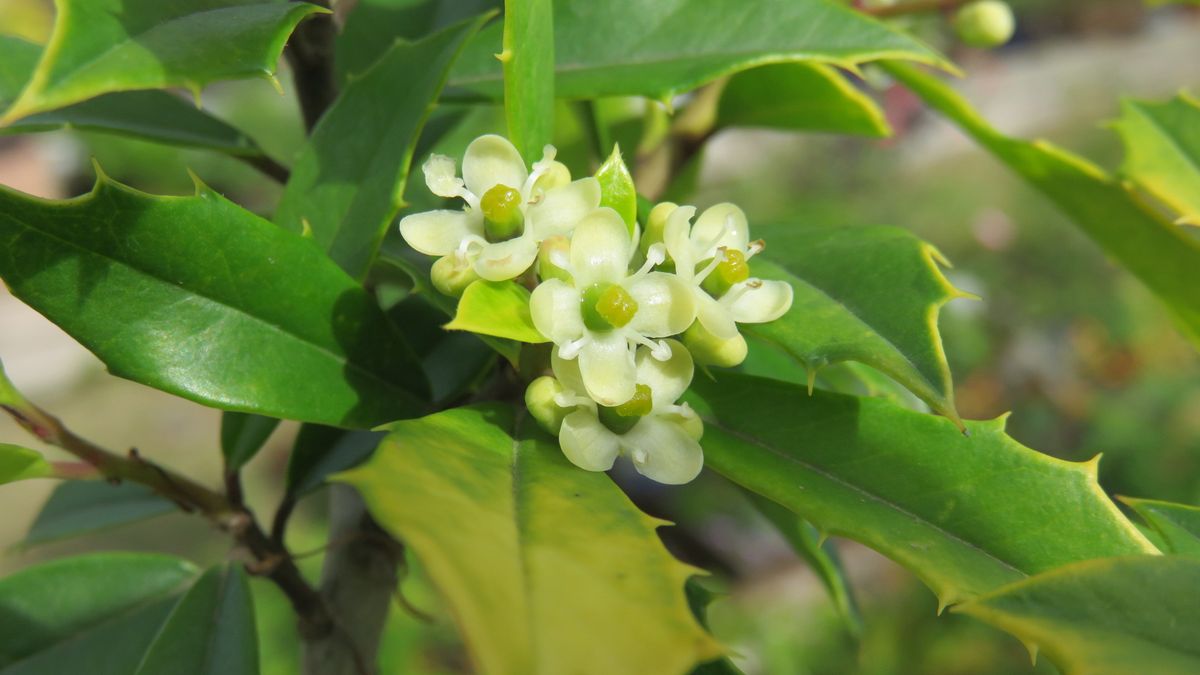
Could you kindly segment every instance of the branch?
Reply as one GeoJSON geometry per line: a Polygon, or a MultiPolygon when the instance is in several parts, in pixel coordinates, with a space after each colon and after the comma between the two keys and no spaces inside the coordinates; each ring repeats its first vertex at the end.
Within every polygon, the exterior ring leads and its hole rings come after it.
{"type": "Polygon", "coordinates": [[[290,177],[290,170],[275,160],[265,155],[252,155],[250,156],[236,156],[240,160],[281,184],[286,184],[290,177]]]}

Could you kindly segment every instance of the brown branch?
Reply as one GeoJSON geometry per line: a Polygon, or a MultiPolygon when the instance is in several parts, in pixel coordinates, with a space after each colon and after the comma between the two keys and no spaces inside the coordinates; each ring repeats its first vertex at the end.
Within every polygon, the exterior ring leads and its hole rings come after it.
{"type": "Polygon", "coordinates": [[[879,18],[885,18],[905,15],[938,12],[948,12],[965,3],[968,0],[912,0],[907,2],[902,1],[892,5],[872,7],[866,7],[856,3],[855,9],[863,13],[879,18]]]}

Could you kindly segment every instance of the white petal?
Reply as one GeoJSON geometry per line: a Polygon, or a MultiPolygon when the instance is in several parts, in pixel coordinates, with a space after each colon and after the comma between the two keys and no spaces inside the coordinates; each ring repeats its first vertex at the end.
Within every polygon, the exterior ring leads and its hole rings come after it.
{"type": "Polygon", "coordinates": [[[705,259],[713,256],[716,248],[722,246],[741,251],[745,250],[749,242],[749,229],[747,220],[743,210],[731,203],[721,203],[708,208],[700,215],[692,229],[691,238],[694,244],[704,250],[700,255],[705,259]]]}
{"type": "Polygon", "coordinates": [[[722,340],[730,339],[740,335],[731,310],[698,287],[694,287],[693,296],[696,302],[697,319],[704,328],[715,337],[722,340]]]}
{"type": "Polygon", "coordinates": [[[636,392],[636,371],[633,353],[624,335],[618,331],[610,331],[605,333],[589,332],[590,341],[583,348],[578,357],[579,365],[584,385],[589,396],[599,404],[607,406],[617,406],[630,400],[636,392]]]}
{"type": "Polygon", "coordinates": [[[401,235],[412,248],[426,255],[441,256],[448,255],[456,250],[461,242],[470,235],[483,236],[483,222],[474,213],[463,211],[437,210],[414,214],[404,217],[399,224],[401,235]]]}
{"type": "Polygon", "coordinates": [[[516,148],[505,138],[495,135],[484,135],[474,140],[467,148],[463,162],[463,176],[467,189],[480,198],[493,186],[501,184],[520,191],[528,175],[524,162],[516,148]]]}
{"type": "Polygon", "coordinates": [[[583,382],[578,359],[562,359],[559,355],[559,349],[557,345],[552,349],[551,360],[551,367],[555,377],[566,391],[581,396],[586,396],[587,392],[583,382]]]}
{"type": "Polygon", "coordinates": [[[545,192],[539,201],[528,209],[526,216],[529,221],[526,227],[532,227],[535,236],[540,240],[555,235],[569,235],[580,220],[591,211],[599,206],[601,195],[600,185],[594,177],[584,178],[545,192]]]}
{"type": "Polygon", "coordinates": [[[722,299],[721,305],[728,307],[735,322],[742,323],[763,323],[775,320],[787,312],[793,301],[793,290],[790,284],[782,281],[750,279],[734,285],[722,299]]]}
{"type": "Polygon", "coordinates": [[[643,347],[638,349],[636,357],[637,382],[650,387],[654,409],[662,409],[675,403],[691,383],[694,373],[693,360],[687,348],[676,340],[667,340],[667,344],[671,350],[671,357],[665,361],[660,361],[652,356],[649,348],[643,347]]]}
{"type": "MultiPolygon", "coordinates": [[[[553,161],[541,167],[541,173],[532,184],[529,196],[534,197],[557,187],[564,186],[571,182],[569,169],[561,162],[553,161]]],[[[535,164],[535,171],[539,169],[535,164]]]]}
{"type": "Polygon", "coordinates": [[[579,409],[565,417],[559,432],[559,441],[564,454],[572,463],[583,469],[591,471],[604,471],[610,469],[619,453],[620,446],[616,435],[601,424],[594,410],[579,409]]]}
{"type": "Polygon", "coordinates": [[[690,238],[691,225],[690,220],[695,212],[695,208],[691,206],[683,206],[675,209],[668,217],[663,233],[663,240],[671,257],[675,261],[676,273],[686,280],[690,280],[694,275],[694,269],[697,262],[697,254],[694,250],[690,238]]]}
{"type": "Polygon", "coordinates": [[[422,167],[427,186],[433,194],[443,197],[451,198],[460,196],[460,190],[463,185],[463,180],[457,177],[455,159],[444,155],[432,154],[422,167]]]}
{"type": "Polygon", "coordinates": [[[678,424],[651,415],[642,419],[636,426],[620,438],[620,445],[633,460],[635,469],[643,475],[657,482],[667,484],[684,484],[694,479],[703,467],[703,452],[699,443],[678,424]]]}
{"type": "Polygon", "coordinates": [[[482,278],[493,281],[500,281],[515,278],[527,270],[536,258],[538,250],[536,241],[530,236],[522,236],[506,241],[484,245],[475,263],[475,270],[482,278]]]}
{"type": "Polygon", "coordinates": [[[598,208],[587,214],[577,225],[572,238],[570,271],[575,278],[577,287],[584,289],[597,282],[617,283],[627,276],[632,247],[629,231],[620,216],[611,208],[598,208]]]}
{"type": "Polygon", "coordinates": [[[642,335],[656,338],[669,336],[681,333],[691,325],[696,315],[693,287],[676,275],[662,272],[652,272],[625,284],[625,288],[633,297],[638,305],[637,311],[629,325],[631,329],[642,335]]]}
{"type": "Polygon", "coordinates": [[[585,329],[580,310],[581,297],[579,292],[572,286],[558,279],[550,279],[537,286],[531,294],[530,307],[533,322],[537,329],[556,344],[561,345],[584,336],[585,329]]]}

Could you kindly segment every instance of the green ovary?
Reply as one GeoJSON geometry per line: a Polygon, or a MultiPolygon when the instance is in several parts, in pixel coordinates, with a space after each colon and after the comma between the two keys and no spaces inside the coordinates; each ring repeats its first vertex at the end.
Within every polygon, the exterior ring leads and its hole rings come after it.
{"type": "Polygon", "coordinates": [[[725,257],[709,275],[704,281],[702,285],[705,290],[714,297],[721,297],[734,285],[749,278],[750,274],[749,263],[742,251],[734,249],[725,249],[724,253],[725,257]]]}
{"type": "Polygon", "coordinates": [[[633,428],[641,418],[649,414],[652,409],[652,389],[647,385],[638,383],[633,397],[628,401],[618,406],[612,407],[598,406],[598,416],[602,424],[614,433],[623,434],[633,428]]]}
{"type": "Polygon", "coordinates": [[[593,285],[584,292],[581,305],[582,318],[586,327],[594,331],[607,331],[627,325],[637,313],[638,305],[634,298],[621,285],[609,283],[599,283],[593,285]]]}
{"type": "Polygon", "coordinates": [[[521,207],[521,196],[518,190],[498,183],[488,190],[483,196],[480,202],[480,208],[484,218],[485,237],[489,242],[496,243],[515,238],[523,232],[524,216],[521,207]]]}

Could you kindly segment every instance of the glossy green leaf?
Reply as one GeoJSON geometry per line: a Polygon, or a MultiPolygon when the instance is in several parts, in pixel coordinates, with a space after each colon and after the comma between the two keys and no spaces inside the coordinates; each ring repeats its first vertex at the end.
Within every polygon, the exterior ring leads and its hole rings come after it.
{"type": "Polygon", "coordinates": [[[360,464],[374,452],[384,434],[376,432],[360,431],[349,431],[318,425],[304,424],[297,435],[287,467],[286,478],[287,494],[298,498],[308,494],[323,486],[328,476],[348,470],[360,464]]]}
{"type": "MultiPolygon", "coordinates": [[[[708,618],[708,611],[710,604],[718,598],[718,594],[714,592],[701,583],[697,577],[691,577],[684,586],[690,609],[702,626],[707,630],[711,630],[708,618]]],[[[723,656],[701,664],[692,669],[689,675],[744,675],[741,671],[733,664],[727,656],[723,656]]]]}
{"type": "Polygon", "coordinates": [[[729,373],[715,381],[696,377],[689,400],[705,422],[705,464],[744,487],[790,509],[825,532],[858,540],[911,569],[947,604],[963,601],[1023,577],[1087,558],[1157,552],[1105,495],[1096,481],[1096,462],[1071,463],[1029,450],[1004,433],[1004,419],[967,423],[968,436],[960,432],[947,420],[905,409],[880,399],[852,397],[817,391],[810,395],[803,386],[729,373]]]}
{"type": "Polygon", "coordinates": [[[178,511],[175,504],[142,485],[126,482],[114,485],[104,481],[73,481],[62,482],[52,493],[39,512],[22,543],[26,545],[34,545],[94,532],[140,521],[178,511]]]}
{"type": "MultiPolygon", "coordinates": [[[[707,0],[700,2],[693,0],[556,0],[553,7],[556,73],[555,92],[560,98],[592,98],[601,96],[642,95],[665,100],[722,76],[767,63],[806,60],[847,66],[881,58],[909,59],[929,64],[946,65],[942,57],[921,42],[845,6],[826,0],[707,0]]],[[[451,84],[497,100],[501,91],[501,67],[493,55],[501,52],[501,26],[493,26],[481,33],[455,68],[451,84]]]]}
{"type": "Polygon", "coordinates": [[[689,611],[683,583],[694,571],[670,557],[654,530],[663,523],[641,513],[605,474],[581,471],[568,463],[555,443],[503,406],[460,408],[396,425],[369,462],[340,477],[360,490],[377,521],[411,548],[449,603],[480,671],[494,674],[571,673],[578,675],[624,673],[682,674],[719,651],[689,611]]]}
{"type": "Polygon", "coordinates": [[[253,604],[245,575],[238,565],[229,564],[207,570],[178,602],[150,645],[135,675],[256,675],[259,671],[258,647],[253,604]]]}
{"type": "Polygon", "coordinates": [[[1066,675],[1129,675],[1135,673],[1162,675],[1192,675],[1200,671],[1200,605],[1197,601],[1197,590],[1200,586],[1200,559],[1176,556],[1134,556],[1080,562],[1005,587],[958,608],[962,612],[985,621],[1019,637],[1024,643],[1045,653],[1066,675]]]}
{"type": "Polygon", "coordinates": [[[46,461],[40,453],[24,447],[10,444],[0,443],[0,484],[33,478],[49,477],[53,472],[51,465],[46,461]]]}
{"type": "Polygon", "coordinates": [[[144,654],[181,593],[195,577],[196,571],[187,561],[162,555],[119,553],[102,553],[58,560],[12,574],[0,580],[0,675],[36,675],[85,672],[89,675],[129,675],[135,672],[144,654]]]}
{"type": "Polygon", "coordinates": [[[258,415],[236,412],[225,412],[221,418],[220,441],[226,471],[237,471],[259,452],[279,424],[279,419],[258,415]]]}
{"type": "Polygon", "coordinates": [[[1164,552],[1183,555],[1200,556],[1200,507],[1156,500],[1121,497],[1121,501],[1131,507],[1161,538],[1167,547],[1164,552]]]}
{"type": "Polygon", "coordinates": [[[296,25],[308,15],[327,10],[305,3],[264,2],[249,4],[242,0],[56,0],[57,14],[51,37],[28,85],[0,119],[0,126],[33,114],[59,108],[110,92],[181,86],[198,93],[203,86],[216,80],[256,77],[272,78],[285,42],[296,25]]]}
{"type": "Polygon", "coordinates": [[[754,233],[767,241],[766,253],[751,262],[753,276],[790,282],[795,293],[792,309],[775,322],[742,326],[744,332],[772,344],[815,372],[827,364],[850,360],[867,364],[898,381],[940,413],[959,423],[953,397],[953,383],[937,326],[939,308],[953,298],[966,296],[948,283],[938,265],[946,263],[935,248],[900,228],[880,226],[855,228],[758,227],[754,233]]]}
{"type": "Polygon", "coordinates": [[[601,165],[596,174],[596,178],[601,188],[601,199],[600,206],[612,208],[621,216],[632,235],[636,225],[638,208],[636,188],[629,170],[622,157],[619,146],[614,145],[612,152],[606,161],[601,165]]]}
{"type": "Polygon", "coordinates": [[[313,240],[352,276],[362,279],[374,260],[385,233],[403,203],[402,197],[418,136],[445,81],[450,66],[468,38],[476,32],[486,17],[480,17],[454,25],[417,43],[397,42],[372,68],[350,82],[331,108],[324,114],[293,169],[275,218],[278,224],[297,233],[311,229],[313,240]]]}
{"type": "Polygon", "coordinates": [[[1161,104],[1127,99],[1121,105],[1122,116],[1114,125],[1123,140],[1126,154],[1122,170],[1125,177],[1172,208],[1179,216],[1180,222],[1200,226],[1200,103],[1183,94],[1161,104]]]}
{"type": "MultiPolygon", "coordinates": [[[[262,152],[252,139],[237,129],[205,113],[192,104],[174,95],[159,91],[138,91],[104,95],[63,108],[22,118],[0,128],[0,134],[18,134],[72,128],[124,135],[162,143],[213,150],[240,156],[261,156],[262,152]]],[[[31,76],[43,48],[13,37],[0,35],[0,111],[8,107],[31,76]]]]}
{"type": "Polygon", "coordinates": [[[1006,137],[993,128],[957,93],[933,76],[903,64],[888,61],[885,67],[895,77],[1021,176],[1056,204],[1109,255],[1150,288],[1175,315],[1183,332],[1200,347],[1200,261],[1200,241],[1145,206],[1128,192],[1122,184],[1094,164],[1043,141],[1030,142],[1006,137]]]}
{"type": "Polygon", "coordinates": [[[534,326],[529,307],[530,293],[526,288],[513,281],[494,282],[485,280],[477,280],[467,287],[459,301],[454,319],[444,327],[449,330],[465,330],[480,334],[532,343],[541,343],[549,341],[534,326]]]}
{"type": "Polygon", "coordinates": [[[0,405],[15,407],[24,407],[27,403],[26,399],[16,388],[8,377],[2,362],[0,362],[0,405]]]}
{"type": "Polygon", "coordinates": [[[102,176],[90,195],[66,201],[40,200],[0,187],[0,274],[14,294],[64,329],[103,360],[113,373],[217,408],[344,426],[372,426],[419,412],[428,390],[414,356],[364,289],[306,240],[264,221],[201,185],[192,197],[154,197],[123,187],[102,176]]]}
{"type": "Polygon", "coordinates": [[[749,70],[734,75],[723,88],[718,106],[717,127],[762,127],[806,131],[829,132],[877,137],[889,136],[891,131],[883,112],[871,97],[850,83],[836,68],[820,63],[795,62],[775,64],[749,70]]]}
{"type": "Polygon", "coordinates": [[[446,315],[422,293],[414,293],[388,310],[388,315],[396,325],[403,326],[406,338],[421,361],[423,369],[429,378],[432,389],[432,399],[435,404],[448,402],[464,394],[474,385],[494,372],[497,353],[476,334],[445,330],[446,315]]]}
{"type": "Polygon", "coordinates": [[[554,52],[554,32],[552,0],[505,0],[501,58],[504,81],[504,105],[510,139],[525,158],[541,157],[543,146],[551,142],[553,133],[555,61],[554,52]]]}

